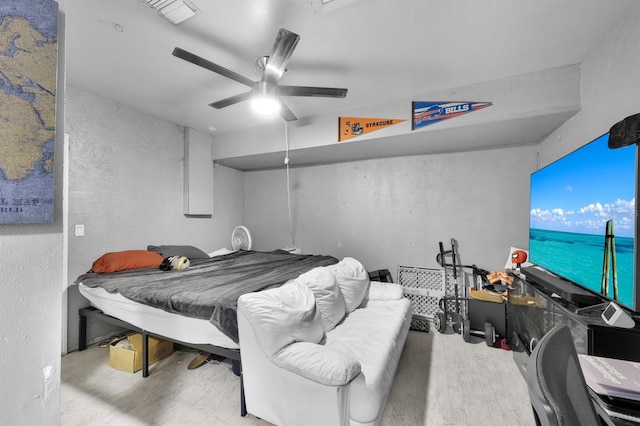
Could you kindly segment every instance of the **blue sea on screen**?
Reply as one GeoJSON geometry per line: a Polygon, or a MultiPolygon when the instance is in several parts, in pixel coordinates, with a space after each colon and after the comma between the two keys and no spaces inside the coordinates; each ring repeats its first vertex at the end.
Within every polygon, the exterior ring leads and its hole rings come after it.
{"type": "MultiPolygon", "coordinates": [[[[531,228],[530,233],[530,245],[529,249],[531,261],[549,271],[581,285],[597,293],[601,293],[601,287],[604,253],[604,237],[600,235],[543,230],[531,228]]],[[[628,307],[633,307],[633,279],[634,275],[633,266],[633,238],[615,237],[618,289],[618,302],[628,307]]],[[[611,270],[609,278],[609,298],[613,299],[613,275],[611,270]]]]}

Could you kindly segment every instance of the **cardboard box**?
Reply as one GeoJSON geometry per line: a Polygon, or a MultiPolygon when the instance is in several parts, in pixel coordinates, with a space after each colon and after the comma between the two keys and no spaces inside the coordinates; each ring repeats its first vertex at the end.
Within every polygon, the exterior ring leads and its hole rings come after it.
{"type": "MultiPolygon", "coordinates": [[[[142,341],[143,337],[141,333],[136,333],[111,343],[109,347],[109,357],[108,364],[113,368],[127,372],[134,373],[142,369],[142,362],[143,358],[142,349],[142,341]],[[127,340],[134,349],[118,346],[120,341],[127,340]]],[[[150,336],[148,337],[149,347],[149,366],[173,353],[174,349],[173,342],[159,339],[150,336]]]]}

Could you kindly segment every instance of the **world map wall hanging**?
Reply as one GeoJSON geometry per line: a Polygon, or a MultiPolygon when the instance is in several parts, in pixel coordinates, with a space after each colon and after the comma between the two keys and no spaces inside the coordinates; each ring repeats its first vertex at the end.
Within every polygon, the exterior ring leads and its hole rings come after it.
{"type": "Polygon", "coordinates": [[[54,157],[56,110],[58,4],[52,0],[1,0],[0,5],[0,224],[53,223],[54,199],[54,157]]]}

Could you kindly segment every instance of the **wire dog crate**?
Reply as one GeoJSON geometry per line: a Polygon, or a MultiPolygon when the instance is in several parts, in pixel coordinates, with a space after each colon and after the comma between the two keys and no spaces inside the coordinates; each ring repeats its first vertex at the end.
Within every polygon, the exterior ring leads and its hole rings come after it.
{"type": "MultiPolygon", "coordinates": [[[[398,266],[398,283],[403,286],[403,290],[404,296],[411,300],[413,317],[411,324],[411,329],[421,331],[429,331],[429,326],[428,321],[431,321],[435,313],[440,309],[439,302],[444,296],[455,295],[455,283],[452,271],[446,271],[442,269],[402,266],[398,266]]],[[[449,305],[455,301],[446,300],[447,308],[450,309],[449,305]]],[[[463,286],[459,286],[460,291],[463,286]]]]}

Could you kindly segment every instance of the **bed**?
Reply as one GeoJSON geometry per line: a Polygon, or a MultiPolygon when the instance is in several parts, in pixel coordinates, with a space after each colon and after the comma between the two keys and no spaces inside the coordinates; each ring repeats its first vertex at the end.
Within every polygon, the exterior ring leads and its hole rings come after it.
{"type": "MultiPolygon", "coordinates": [[[[266,252],[241,250],[220,256],[193,258],[188,268],[180,271],[163,271],[157,267],[135,268],[103,273],[89,272],[80,276],[76,281],[80,293],[89,300],[91,307],[80,309],[79,351],[86,349],[86,330],[87,318],[93,318],[143,333],[143,377],[148,376],[147,348],[149,335],[171,340],[184,345],[232,359],[235,374],[240,374],[240,348],[238,342],[236,307],[238,297],[244,293],[258,291],[280,285],[316,267],[329,265],[339,262],[335,257],[320,255],[300,255],[281,250],[266,252]]],[[[166,253],[159,253],[163,257],[166,253]]]]}

